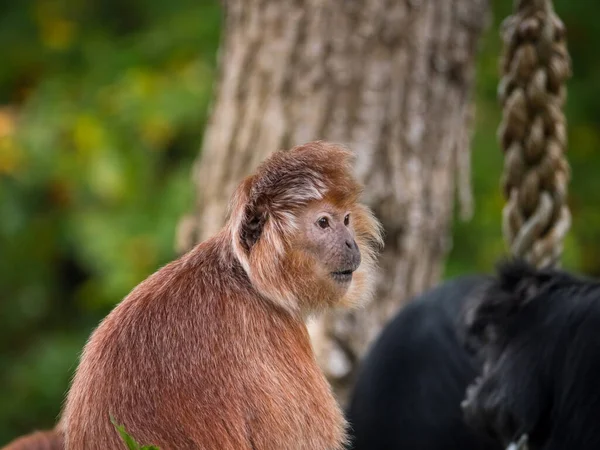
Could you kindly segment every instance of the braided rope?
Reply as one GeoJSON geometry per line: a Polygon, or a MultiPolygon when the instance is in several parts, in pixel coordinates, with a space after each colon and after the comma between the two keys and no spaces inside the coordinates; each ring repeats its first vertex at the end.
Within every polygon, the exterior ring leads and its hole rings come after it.
{"type": "Polygon", "coordinates": [[[498,131],[499,140],[504,153],[504,172],[502,178],[502,188],[507,202],[503,211],[503,233],[513,255],[524,258],[537,266],[557,265],[563,250],[563,240],[571,224],[571,216],[566,202],[567,186],[570,175],[570,169],[564,154],[567,146],[566,120],[562,110],[566,99],[566,82],[571,75],[570,58],[567,52],[565,27],[553,10],[550,0],[515,0],[515,13],[507,18],[502,25],[502,36],[504,43],[504,51],[501,63],[502,78],[498,90],[498,95],[503,107],[503,119],[498,131]]]}

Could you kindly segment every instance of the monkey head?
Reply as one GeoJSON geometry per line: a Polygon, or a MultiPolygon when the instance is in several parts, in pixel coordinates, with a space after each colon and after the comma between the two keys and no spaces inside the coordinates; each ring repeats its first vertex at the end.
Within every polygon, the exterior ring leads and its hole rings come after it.
{"type": "Polygon", "coordinates": [[[463,407],[466,422],[474,428],[484,432],[503,443],[515,442],[523,434],[528,434],[530,450],[569,448],[599,448],[581,443],[600,444],[600,434],[594,424],[600,411],[600,390],[597,386],[600,369],[596,340],[600,326],[600,284],[577,278],[562,271],[547,269],[538,270],[523,262],[513,261],[500,266],[498,277],[478,295],[473,296],[465,312],[466,343],[481,358],[483,365],[482,374],[468,387],[463,407]]]}
{"type": "Polygon", "coordinates": [[[356,243],[351,221],[351,211],[339,208],[328,202],[315,202],[308,205],[306,209],[299,217],[300,229],[300,237],[299,241],[303,243],[302,247],[313,254],[317,261],[321,262],[320,267],[323,271],[325,276],[329,274],[335,285],[339,286],[342,290],[346,290],[353,277],[353,273],[359,268],[361,261],[361,253],[356,243]]]}
{"type": "Polygon", "coordinates": [[[255,289],[263,296],[289,311],[296,313],[308,313],[324,307],[362,303],[372,294],[377,254],[382,245],[381,227],[368,208],[358,202],[362,188],[352,175],[352,154],[340,146],[323,142],[312,142],[289,150],[277,152],[260,165],[255,174],[245,179],[233,195],[228,229],[231,234],[233,250],[255,289]]]}

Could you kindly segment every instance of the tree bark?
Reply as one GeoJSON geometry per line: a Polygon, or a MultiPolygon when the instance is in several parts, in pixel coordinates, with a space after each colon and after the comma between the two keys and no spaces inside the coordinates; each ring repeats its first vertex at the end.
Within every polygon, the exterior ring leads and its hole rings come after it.
{"type": "Polygon", "coordinates": [[[193,173],[197,196],[196,210],[181,221],[177,242],[181,252],[216,232],[224,223],[228,199],[237,183],[272,152],[318,138],[348,145],[357,155],[357,174],[365,185],[365,199],[385,226],[386,238],[376,300],[358,312],[334,312],[309,324],[316,355],[343,404],[362,355],[387,321],[405,300],[438,282],[451,243],[449,235],[456,187],[469,180],[471,98],[478,41],[488,18],[488,0],[329,0],[230,0],[225,2],[225,27],[219,55],[220,72],[212,113],[206,131],[201,153],[193,173]]]}

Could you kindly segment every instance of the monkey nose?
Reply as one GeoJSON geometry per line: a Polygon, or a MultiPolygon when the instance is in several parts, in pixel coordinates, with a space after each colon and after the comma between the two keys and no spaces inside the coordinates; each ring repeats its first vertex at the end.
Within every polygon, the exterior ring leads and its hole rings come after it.
{"type": "Polygon", "coordinates": [[[352,269],[350,270],[354,271],[360,266],[361,260],[361,256],[360,251],[354,239],[350,240],[346,240],[345,244],[346,244],[348,258],[352,269]]]}

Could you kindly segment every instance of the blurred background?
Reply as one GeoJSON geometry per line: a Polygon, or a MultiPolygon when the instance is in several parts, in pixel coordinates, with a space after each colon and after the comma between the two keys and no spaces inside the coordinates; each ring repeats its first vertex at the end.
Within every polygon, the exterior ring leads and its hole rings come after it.
{"type": "MultiPolygon", "coordinates": [[[[175,256],[175,232],[180,218],[194,207],[194,189],[190,171],[200,149],[216,76],[216,55],[222,22],[220,6],[216,0],[118,0],[28,0],[2,3],[0,7],[0,265],[0,445],[35,428],[53,425],[80,351],[92,329],[137,283],[175,256]]],[[[574,71],[566,111],[569,124],[569,159],[573,172],[569,201],[575,223],[566,241],[564,266],[589,274],[600,276],[600,212],[594,195],[600,190],[600,83],[600,62],[595,45],[600,41],[600,3],[590,0],[555,0],[556,8],[567,26],[574,71]]],[[[477,114],[472,149],[472,173],[475,202],[474,217],[469,222],[453,221],[451,252],[445,266],[444,277],[490,269],[505,250],[500,228],[503,199],[499,186],[503,158],[495,137],[501,111],[496,98],[500,49],[499,22],[510,13],[511,1],[492,2],[493,20],[484,37],[478,58],[476,81],[477,114]]]]}

